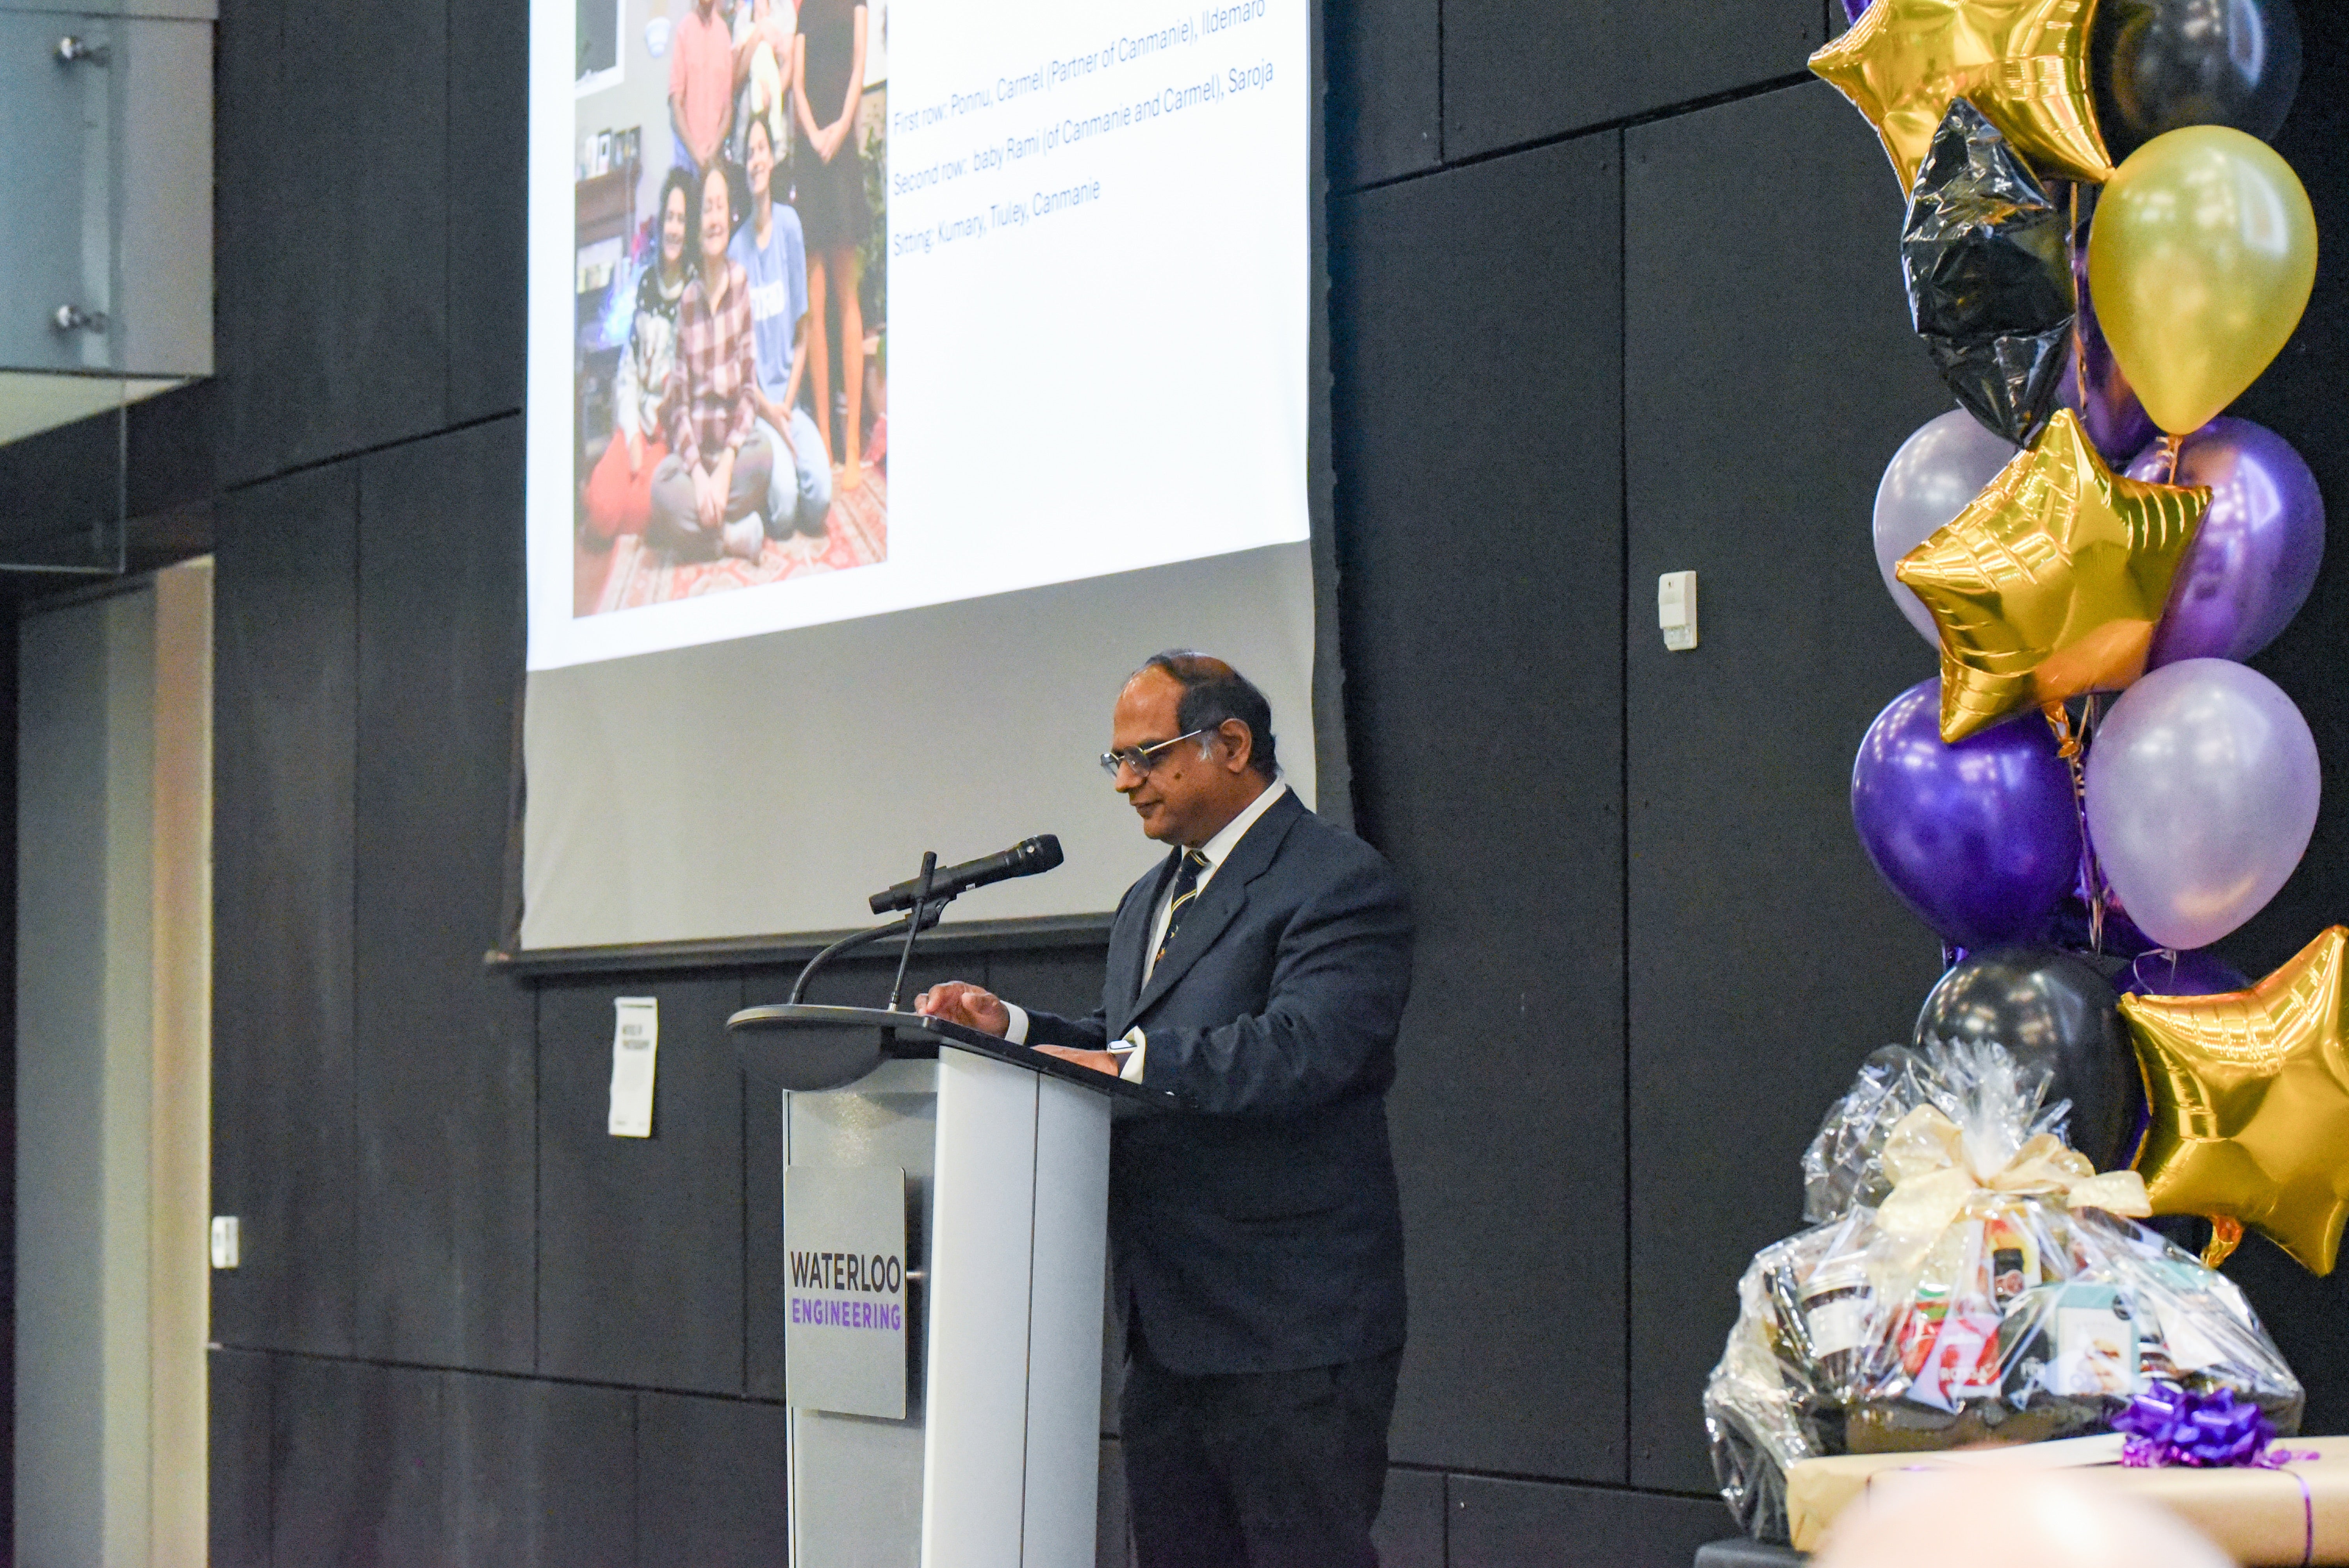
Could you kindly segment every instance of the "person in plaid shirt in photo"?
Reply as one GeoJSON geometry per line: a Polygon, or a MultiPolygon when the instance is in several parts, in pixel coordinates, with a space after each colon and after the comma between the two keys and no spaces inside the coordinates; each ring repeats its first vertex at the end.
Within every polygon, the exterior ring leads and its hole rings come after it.
{"type": "Polygon", "coordinates": [[[688,560],[706,560],[723,552],[756,561],[765,543],[765,522],[758,509],[768,500],[774,455],[756,428],[754,333],[748,280],[743,267],[728,254],[734,226],[730,170],[722,161],[712,164],[696,188],[699,264],[679,302],[675,355],[665,400],[671,449],[654,473],[647,541],[688,560]]]}

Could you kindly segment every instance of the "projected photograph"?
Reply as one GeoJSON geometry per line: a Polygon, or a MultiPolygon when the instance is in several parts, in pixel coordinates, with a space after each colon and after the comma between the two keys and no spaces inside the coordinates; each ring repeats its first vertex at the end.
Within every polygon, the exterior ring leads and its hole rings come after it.
{"type": "Polygon", "coordinates": [[[578,0],[574,93],[574,617],[600,614],[876,564],[888,557],[885,0],[578,0]]]}

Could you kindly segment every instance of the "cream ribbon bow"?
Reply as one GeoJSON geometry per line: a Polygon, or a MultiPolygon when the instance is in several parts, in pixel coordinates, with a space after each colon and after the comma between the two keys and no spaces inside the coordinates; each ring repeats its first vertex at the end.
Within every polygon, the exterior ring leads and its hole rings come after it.
{"type": "Polygon", "coordinates": [[[2117,1214],[2142,1218],[2152,1212],[2142,1178],[2135,1170],[2098,1173],[2085,1157],[2048,1132],[2033,1136],[1997,1171],[1976,1171],[1971,1161],[1962,1132],[1941,1110],[1922,1105],[1905,1114],[1888,1136],[1880,1161],[1894,1187],[1877,1212],[1878,1226],[1899,1252],[1920,1256],[1978,1191],[2059,1197],[2069,1207],[2095,1207],[2117,1214]]]}

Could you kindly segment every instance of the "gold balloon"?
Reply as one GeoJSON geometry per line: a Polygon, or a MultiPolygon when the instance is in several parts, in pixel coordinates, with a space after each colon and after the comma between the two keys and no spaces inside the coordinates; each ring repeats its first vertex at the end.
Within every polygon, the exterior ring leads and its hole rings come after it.
{"type": "Polygon", "coordinates": [[[2142,675],[2154,627],[2162,614],[2176,572],[2210,498],[2210,490],[2149,484],[2114,474],[2088,441],[2073,410],[2061,409],[2029,449],[2016,456],[1961,513],[1899,562],[1894,573],[1923,601],[1940,628],[1942,654],[1940,734],[1952,744],[2017,712],[2085,693],[2123,688],[2142,675]]]}
{"type": "Polygon", "coordinates": [[[2336,925],[2249,991],[2196,997],[2127,996],[2119,1003],[2146,1074],[2151,1107],[2151,1125],[2136,1162],[2156,1213],[2199,1214],[2252,1225],[2317,1275],[2333,1272],[2349,1208],[2349,1038],[2344,1038],[2344,983],[2349,929],[2336,925]]]}
{"type": "Polygon", "coordinates": [[[1856,25],[1809,57],[1810,69],[1837,88],[1875,126],[1908,194],[1951,100],[1964,97],[1987,117],[2041,177],[2102,182],[2113,170],[2096,125],[2087,58],[2094,0],[1873,0],[1856,25]]]}
{"type": "Polygon", "coordinates": [[[2287,162],[2258,139],[2224,126],[2194,126],[2160,135],[2133,153],[2115,174],[2096,204],[2089,246],[2089,282],[2099,322],[2118,364],[2150,417],[2166,431],[2182,435],[2207,423],[2251,384],[2288,341],[2311,296],[2317,263],[2317,232],[2308,196],[2287,162]]]}

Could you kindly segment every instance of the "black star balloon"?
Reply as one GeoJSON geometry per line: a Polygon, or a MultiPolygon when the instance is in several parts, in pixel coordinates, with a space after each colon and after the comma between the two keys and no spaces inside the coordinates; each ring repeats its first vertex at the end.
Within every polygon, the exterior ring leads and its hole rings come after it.
{"type": "Polygon", "coordinates": [[[1965,98],[1952,101],[1919,171],[1902,237],[1901,254],[1913,325],[1958,401],[1988,428],[2017,446],[2027,445],[2054,410],[2077,308],[2065,217],[1996,128],[1965,98]]]}

